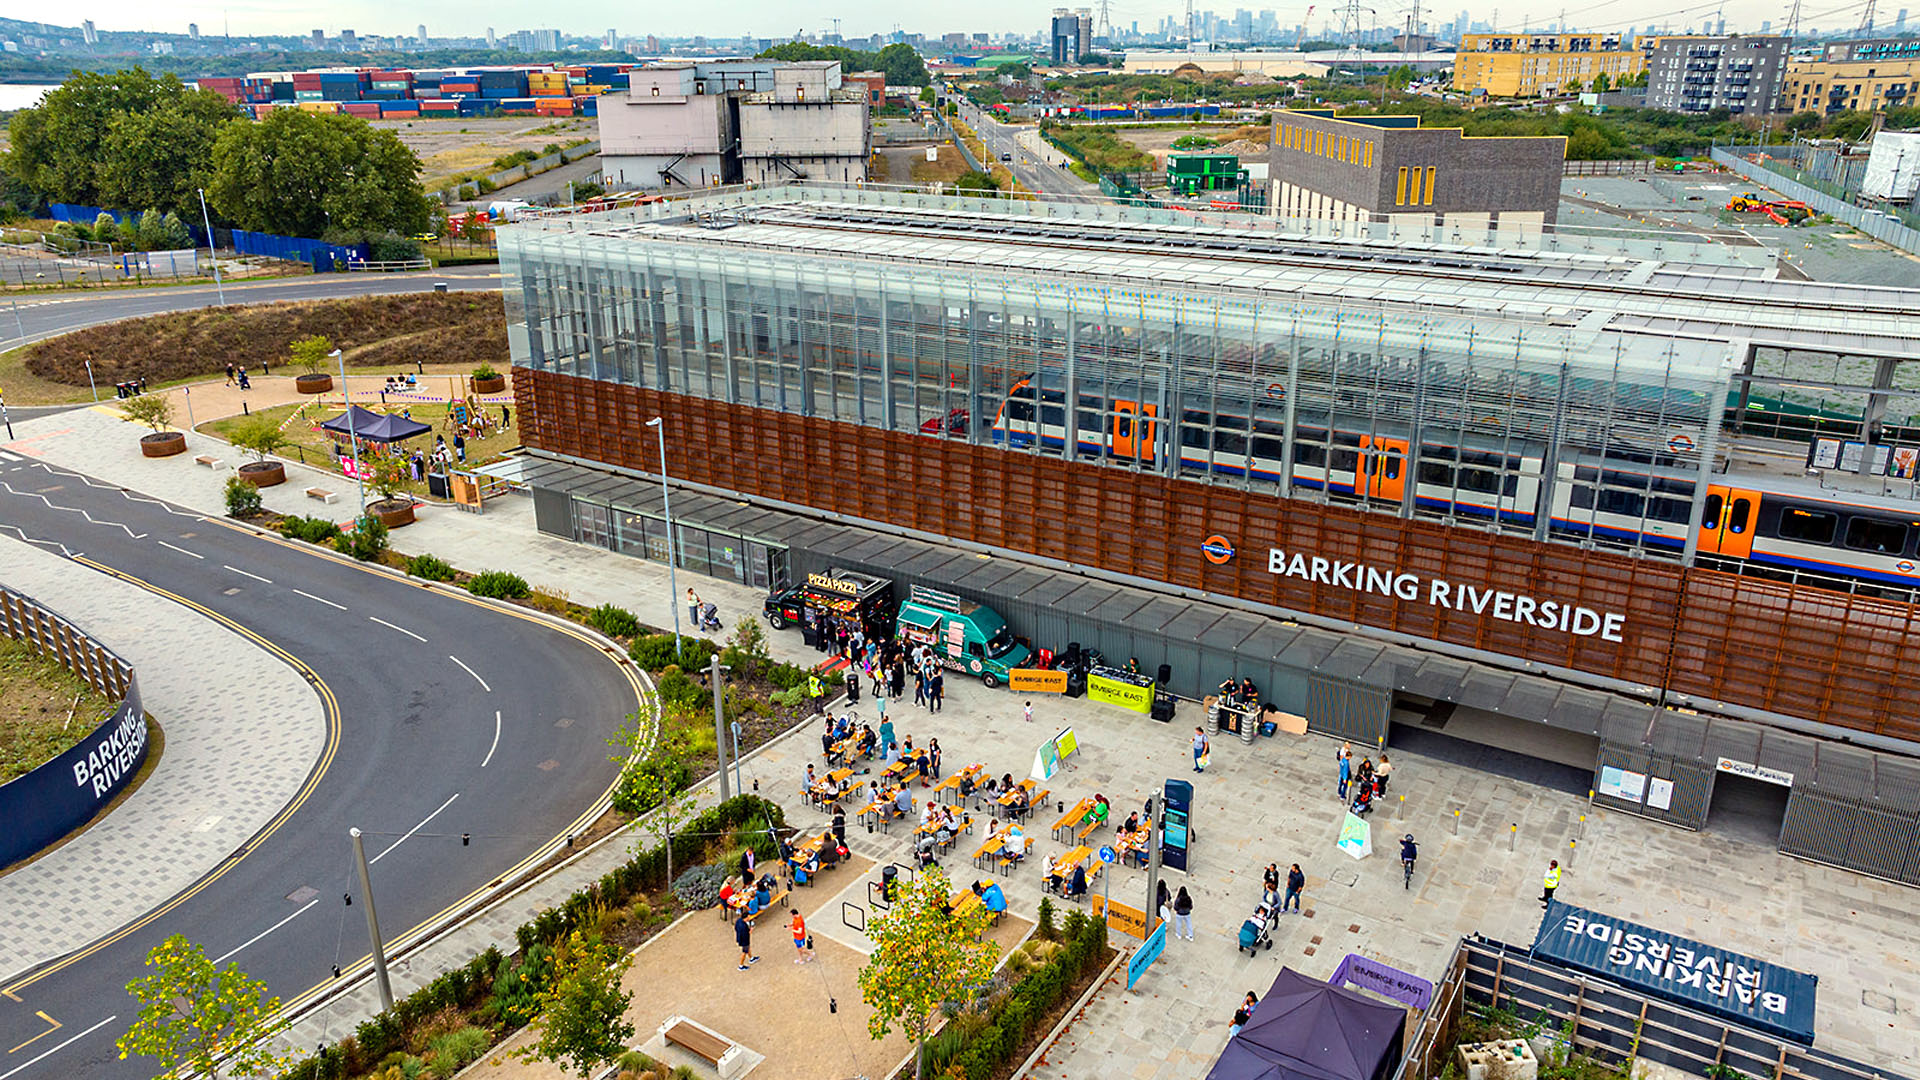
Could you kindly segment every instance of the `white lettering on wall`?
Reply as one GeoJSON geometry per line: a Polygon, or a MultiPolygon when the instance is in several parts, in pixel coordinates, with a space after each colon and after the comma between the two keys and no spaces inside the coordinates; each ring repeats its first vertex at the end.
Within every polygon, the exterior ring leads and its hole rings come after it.
{"type": "MultiPolygon", "coordinates": [[[[1547,599],[1433,578],[1426,581],[1425,603],[1433,607],[1534,626],[1541,629],[1584,637],[1596,636],[1609,642],[1624,642],[1625,613],[1601,611],[1560,600],[1547,599]]],[[[1387,596],[1412,603],[1422,598],[1421,580],[1416,574],[1402,573],[1296,552],[1289,553],[1277,547],[1270,549],[1266,569],[1276,576],[1291,577],[1321,585],[1387,596]]]]}

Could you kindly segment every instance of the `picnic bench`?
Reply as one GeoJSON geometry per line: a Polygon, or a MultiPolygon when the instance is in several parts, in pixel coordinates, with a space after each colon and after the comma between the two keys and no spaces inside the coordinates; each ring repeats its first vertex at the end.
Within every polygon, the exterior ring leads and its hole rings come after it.
{"type": "Polygon", "coordinates": [[[984,868],[986,859],[997,857],[1003,867],[1008,867],[1023,858],[1034,843],[1034,838],[1022,835],[1023,844],[1017,854],[1007,853],[1006,844],[1012,833],[1011,828],[994,829],[973,856],[975,866],[984,868]]]}
{"type": "Polygon", "coordinates": [[[962,783],[970,778],[976,780],[984,768],[983,764],[974,764],[946,777],[933,787],[931,797],[943,802],[942,793],[952,792],[951,801],[957,805],[964,799],[959,793],[962,783]]]}
{"type": "MultiPolygon", "coordinates": [[[[1087,868],[1087,875],[1090,892],[1092,883],[1096,880],[1104,864],[1099,860],[1092,858],[1092,848],[1081,844],[1054,861],[1053,872],[1060,879],[1060,885],[1057,891],[1060,895],[1066,895],[1066,886],[1071,880],[1074,869],[1085,864],[1087,868]]],[[[1049,891],[1054,891],[1051,880],[1043,882],[1043,886],[1049,891]]],[[[1083,895],[1073,899],[1085,899],[1083,895]]]]}
{"type": "Polygon", "coordinates": [[[1035,781],[1028,779],[1020,782],[1015,789],[1005,793],[996,800],[999,805],[1007,809],[1010,817],[1016,814],[1013,801],[1015,791],[1023,791],[1027,793],[1028,799],[1027,806],[1018,813],[1030,814],[1034,806],[1042,805],[1050,793],[1050,789],[1036,789],[1035,781]]]}
{"type": "Polygon", "coordinates": [[[741,1047],[722,1036],[684,1016],[674,1016],[659,1028],[659,1035],[665,1043],[678,1046],[714,1066],[723,1080],[731,1080],[745,1071],[745,1055],[741,1047]]]}
{"type": "Polygon", "coordinates": [[[756,923],[759,916],[777,908],[790,896],[791,887],[775,878],[774,887],[770,889],[768,902],[757,911],[749,913],[747,909],[751,891],[733,894],[721,907],[722,918],[732,915],[744,914],[750,923],[756,923]]]}
{"type": "Polygon", "coordinates": [[[1056,840],[1064,842],[1066,834],[1072,832],[1091,812],[1095,804],[1094,800],[1089,797],[1081,800],[1060,817],[1052,826],[1052,833],[1056,840]]]}
{"type": "Polygon", "coordinates": [[[222,460],[211,455],[200,455],[195,458],[196,464],[208,467],[211,469],[217,469],[223,466],[224,462],[222,460]]]}
{"type": "Polygon", "coordinates": [[[316,487],[305,488],[305,495],[309,498],[317,500],[323,503],[330,504],[338,500],[338,495],[334,492],[316,487]]]}

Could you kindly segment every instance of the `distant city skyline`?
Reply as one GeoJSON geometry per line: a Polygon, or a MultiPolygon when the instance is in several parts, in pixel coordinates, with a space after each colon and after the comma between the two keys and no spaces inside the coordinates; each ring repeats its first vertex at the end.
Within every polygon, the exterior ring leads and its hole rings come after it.
{"type": "MultiPolygon", "coordinates": [[[[718,42],[747,35],[777,39],[834,32],[836,18],[842,37],[863,39],[898,29],[935,38],[947,32],[1039,34],[1055,6],[1100,8],[1096,0],[1068,0],[1063,6],[1044,0],[977,0],[963,10],[911,8],[880,0],[797,2],[790,0],[739,0],[714,7],[688,6],[622,13],[571,11],[557,17],[553,5],[529,0],[506,0],[481,9],[445,0],[418,0],[399,15],[390,4],[351,0],[334,3],[186,3],[167,7],[164,24],[151,5],[130,0],[104,0],[49,21],[74,25],[88,17],[100,30],[184,33],[191,22],[207,37],[227,29],[234,36],[305,36],[318,27],[332,39],[344,28],[367,34],[412,38],[423,21],[433,37],[482,38],[489,26],[502,33],[519,29],[554,28],[567,35],[601,37],[610,21],[622,37],[704,35],[718,42]]],[[[1649,25],[1672,26],[1676,32],[1722,16],[1730,30],[1757,33],[1764,21],[1782,27],[1787,9],[1777,3],[1708,3],[1675,9],[1656,0],[1606,0],[1567,6],[1566,19],[1579,30],[1643,29],[1649,25]]],[[[1509,2],[1467,9],[1476,23],[1498,17],[1498,30],[1542,29],[1561,20],[1561,6],[1509,2]]],[[[1185,4],[1120,0],[1110,8],[1114,27],[1154,31],[1166,18],[1184,22],[1185,4]]],[[[1293,28],[1307,15],[1307,3],[1198,1],[1194,7],[1228,19],[1238,10],[1274,11],[1278,25],[1293,28]]],[[[1818,7],[1819,18],[1802,22],[1831,33],[1858,25],[1864,2],[1841,13],[1818,7]]],[[[1450,24],[1461,9],[1439,3],[1421,4],[1422,21],[1431,26],[1450,24]]],[[[1311,30],[1338,25],[1338,0],[1314,4],[1311,30]]],[[[1376,7],[1379,27],[1403,25],[1410,4],[1376,7]]],[[[1898,3],[1879,10],[1875,29],[1891,33],[1898,3]]]]}

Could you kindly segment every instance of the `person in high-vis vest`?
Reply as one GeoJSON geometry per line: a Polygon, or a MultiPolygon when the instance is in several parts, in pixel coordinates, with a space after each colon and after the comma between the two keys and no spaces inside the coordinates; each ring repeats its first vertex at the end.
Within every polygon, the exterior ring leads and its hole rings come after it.
{"type": "Polygon", "coordinates": [[[1561,868],[1556,860],[1550,860],[1550,865],[1543,878],[1543,894],[1541,898],[1541,903],[1544,908],[1551,902],[1554,892],[1561,880],[1561,868]]]}
{"type": "Polygon", "coordinates": [[[817,673],[809,675],[808,692],[815,713],[819,712],[824,690],[822,683],[817,673]]]}

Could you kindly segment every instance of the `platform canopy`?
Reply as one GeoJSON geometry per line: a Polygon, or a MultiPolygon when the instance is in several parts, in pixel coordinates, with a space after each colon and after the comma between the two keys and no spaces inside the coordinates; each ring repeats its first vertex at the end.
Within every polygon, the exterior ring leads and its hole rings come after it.
{"type": "Polygon", "coordinates": [[[379,414],[356,405],[351,407],[352,424],[350,428],[347,412],[320,425],[326,430],[344,436],[348,435],[371,442],[382,443],[398,442],[431,432],[432,426],[397,415],[379,414]]]}
{"type": "Polygon", "coordinates": [[[1208,1075],[1208,1080],[1388,1080],[1401,1058],[1406,1009],[1283,968],[1247,1025],[1230,1041],[1208,1075]]]}

